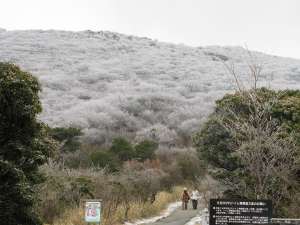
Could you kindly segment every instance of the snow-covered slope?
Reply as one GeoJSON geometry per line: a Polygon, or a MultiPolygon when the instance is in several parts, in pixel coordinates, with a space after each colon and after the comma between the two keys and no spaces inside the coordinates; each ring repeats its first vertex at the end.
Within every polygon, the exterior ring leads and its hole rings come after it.
{"type": "MultiPolygon", "coordinates": [[[[89,140],[103,143],[116,135],[127,135],[133,138],[138,139],[151,136],[163,143],[174,144],[188,140],[188,136],[197,130],[205,118],[211,111],[216,99],[233,89],[230,76],[224,67],[224,63],[230,64],[234,63],[239,74],[243,77],[248,73],[249,56],[245,49],[238,47],[203,47],[196,48],[159,42],[146,38],[142,38],[109,32],[93,32],[89,31],[79,32],[53,31],[10,31],[0,30],[0,61],[7,61],[15,63],[39,78],[43,88],[41,96],[44,110],[40,118],[52,126],[75,125],[83,128],[89,140]]],[[[263,65],[264,83],[274,88],[300,88],[300,60],[271,56],[260,53],[253,52],[253,59],[263,65]]]]}

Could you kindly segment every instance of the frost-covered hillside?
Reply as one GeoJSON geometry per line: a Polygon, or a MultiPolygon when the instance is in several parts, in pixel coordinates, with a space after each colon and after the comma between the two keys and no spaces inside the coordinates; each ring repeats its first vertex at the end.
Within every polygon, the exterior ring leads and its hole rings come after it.
{"type": "MultiPolygon", "coordinates": [[[[214,100],[233,89],[230,76],[225,69],[224,63],[230,64],[234,63],[238,72],[243,76],[248,73],[247,64],[249,60],[247,51],[239,47],[203,47],[196,48],[159,42],[149,39],[108,32],[93,32],[89,31],[79,32],[51,31],[10,31],[0,30],[0,61],[14,62],[38,77],[43,87],[41,97],[44,109],[41,119],[53,126],[64,126],[72,124],[83,128],[88,140],[104,143],[116,135],[127,135],[132,138],[139,139],[146,137],[158,138],[160,142],[171,144],[187,142],[189,135],[198,130],[200,125],[213,108],[214,100]]],[[[254,52],[253,54],[256,61],[263,64],[264,84],[269,85],[274,88],[300,88],[300,60],[276,57],[254,52]]]]}

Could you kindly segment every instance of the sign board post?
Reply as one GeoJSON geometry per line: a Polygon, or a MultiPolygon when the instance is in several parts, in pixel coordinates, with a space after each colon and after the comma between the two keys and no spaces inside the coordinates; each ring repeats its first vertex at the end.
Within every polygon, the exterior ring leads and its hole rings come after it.
{"type": "Polygon", "coordinates": [[[84,219],[87,224],[91,223],[98,224],[100,225],[101,219],[101,203],[102,201],[98,199],[85,199],[87,200],[82,200],[84,208],[84,219]]]}
{"type": "Polygon", "coordinates": [[[269,200],[233,200],[215,199],[211,199],[209,209],[209,225],[240,225],[253,224],[257,225],[266,224],[270,223],[272,216],[272,202],[269,200]]]}

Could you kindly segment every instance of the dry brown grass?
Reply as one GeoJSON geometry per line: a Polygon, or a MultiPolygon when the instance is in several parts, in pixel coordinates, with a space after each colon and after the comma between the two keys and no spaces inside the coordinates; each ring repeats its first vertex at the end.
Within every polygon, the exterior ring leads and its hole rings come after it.
{"type": "MultiPolygon", "coordinates": [[[[156,200],[153,204],[148,202],[144,203],[140,202],[132,202],[130,205],[130,209],[128,213],[128,219],[131,221],[142,218],[150,217],[151,216],[158,215],[161,211],[165,209],[169,203],[179,200],[182,191],[182,187],[176,187],[170,192],[165,192],[165,191],[158,193],[156,200]]],[[[83,210],[78,208],[74,208],[76,209],[67,210],[65,214],[61,218],[56,220],[52,225],[86,225],[83,219],[84,215],[83,210]]],[[[111,214],[110,218],[102,218],[101,225],[120,225],[124,223],[125,219],[125,205],[120,205],[115,212],[111,214]]]]}

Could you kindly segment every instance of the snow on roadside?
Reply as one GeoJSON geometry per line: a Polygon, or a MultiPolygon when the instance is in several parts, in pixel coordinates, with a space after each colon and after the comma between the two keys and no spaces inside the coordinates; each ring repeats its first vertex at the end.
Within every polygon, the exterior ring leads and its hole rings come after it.
{"type": "Polygon", "coordinates": [[[179,207],[180,207],[182,203],[180,202],[175,202],[168,205],[167,209],[162,212],[161,215],[154,217],[150,217],[152,218],[138,220],[132,223],[128,222],[125,222],[125,225],[138,225],[148,223],[153,223],[159,220],[167,217],[179,207]]]}
{"type": "Polygon", "coordinates": [[[200,224],[203,225],[208,225],[208,213],[207,209],[203,209],[205,210],[200,211],[198,215],[190,220],[189,222],[184,225],[196,225],[200,224]]]}
{"type": "Polygon", "coordinates": [[[187,223],[184,225],[191,225],[202,224],[202,217],[201,216],[197,216],[193,218],[187,223]]]}

